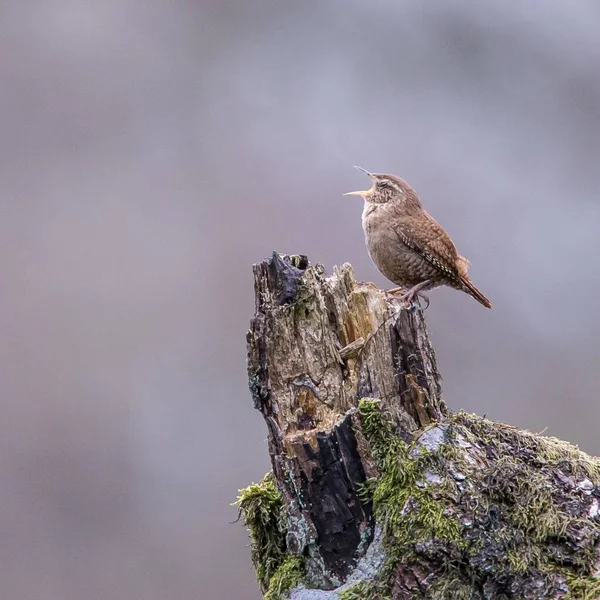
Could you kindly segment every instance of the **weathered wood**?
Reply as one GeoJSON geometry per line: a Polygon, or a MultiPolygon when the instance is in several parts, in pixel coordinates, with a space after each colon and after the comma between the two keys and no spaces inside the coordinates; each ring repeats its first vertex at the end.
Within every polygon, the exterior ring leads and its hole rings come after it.
{"type": "Polygon", "coordinates": [[[309,266],[306,257],[273,255],[271,259],[254,267],[256,307],[247,340],[249,380],[256,408],[263,414],[269,429],[269,448],[275,475],[284,496],[288,512],[287,543],[293,554],[307,554],[307,572],[312,579],[335,587],[345,579],[373,537],[372,505],[359,499],[359,488],[366,478],[375,475],[373,461],[359,454],[364,443],[353,415],[359,399],[365,396],[379,398],[384,409],[393,417],[399,436],[410,441],[413,432],[441,418],[447,412],[441,396],[440,379],[421,310],[402,306],[393,298],[371,284],[357,282],[349,264],[335,269],[332,277],[326,277],[322,265],[309,266]]]}
{"type": "Polygon", "coordinates": [[[327,278],[321,265],[310,266],[306,257],[276,255],[254,267],[256,308],[247,340],[249,382],[255,405],[267,423],[273,475],[241,492],[239,503],[251,533],[254,563],[267,600],[343,600],[600,600],[600,462],[567,443],[462,413],[449,414],[442,399],[439,375],[420,308],[407,308],[371,284],[356,282],[350,265],[344,265],[327,278]]]}

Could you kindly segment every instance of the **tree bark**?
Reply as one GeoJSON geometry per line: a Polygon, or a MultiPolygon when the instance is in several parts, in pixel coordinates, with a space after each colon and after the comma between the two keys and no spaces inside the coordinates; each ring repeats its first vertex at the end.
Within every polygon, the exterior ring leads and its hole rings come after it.
{"type": "MultiPolygon", "coordinates": [[[[280,582],[277,592],[267,591],[267,597],[317,598],[575,598],[573,589],[593,593],[597,568],[598,462],[566,444],[462,414],[449,415],[441,395],[440,379],[421,308],[407,307],[372,284],[356,282],[351,266],[346,264],[326,277],[322,265],[310,266],[306,257],[274,254],[271,259],[254,266],[256,307],[247,338],[249,383],[255,406],[265,418],[274,480],[282,500],[280,553],[302,560],[301,576],[288,593],[280,582]]],[[[240,500],[248,523],[250,506],[240,500]]]]}

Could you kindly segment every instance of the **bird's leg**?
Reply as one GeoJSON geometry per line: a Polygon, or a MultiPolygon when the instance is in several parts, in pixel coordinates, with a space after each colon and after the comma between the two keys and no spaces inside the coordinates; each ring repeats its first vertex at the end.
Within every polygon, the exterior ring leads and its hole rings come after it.
{"type": "Polygon", "coordinates": [[[393,295],[398,293],[404,291],[404,288],[402,287],[398,287],[387,290],[387,293],[393,295]]]}
{"type": "MultiPolygon", "coordinates": [[[[427,308],[429,305],[429,299],[424,294],[420,293],[420,290],[428,286],[431,282],[430,280],[425,280],[413,286],[408,290],[403,292],[399,297],[400,300],[405,302],[410,305],[412,304],[416,295],[417,300],[417,304],[420,296],[424,298],[427,302],[427,308]]],[[[401,290],[403,288],[395,288],[389,292],[394,293],[399,289],[401,290]]]]}

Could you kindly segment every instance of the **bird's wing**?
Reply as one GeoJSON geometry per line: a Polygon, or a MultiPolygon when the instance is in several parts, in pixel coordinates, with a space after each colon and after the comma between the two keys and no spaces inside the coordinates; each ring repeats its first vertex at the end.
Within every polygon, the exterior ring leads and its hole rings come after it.
{"type": "Polygon", "coordinates": [[[453,242],[438,222],[426,213],[422,213],[418,216],[410,216],[402,219],[400,223],[394,226],[397,235],[404,244],[449,278],[457,282],[463,280],[458,268],[459,256],[453,242]]]}
{"type": "Polygon", "coordinates": [[[467,273],[469,263],[467,259],[459,255],[453,242],[441,226],[427,212],[417,216],[410,216],[402,219],[394,228],[401,242],[421,257],[451,281],[453,285],[471,295],[487,308],[491,308],[492,304],[474,285],[467,273]]]}

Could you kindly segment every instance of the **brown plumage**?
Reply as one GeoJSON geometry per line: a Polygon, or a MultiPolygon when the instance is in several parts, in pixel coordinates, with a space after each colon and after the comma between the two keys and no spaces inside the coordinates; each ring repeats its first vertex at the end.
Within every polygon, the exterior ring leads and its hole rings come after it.
{"type": "Polygon", "coordinates": [[[345,195],[360,195],[365,201],[362,220],[367,248],[372,260],[385,277],[404,290],[402,298],[409,302],[419,293],[438,286],[445,285],[469,294],[487,308],[491,308],[491,303],[475,286],[467,274],[469,261],[460,255],[451,239],[439,223],[423,209],[418,195],[406,181],[394,175],[371,173],[357,166],[372,179],[373,185],[368,191],[350,192],[345,195]]]}

